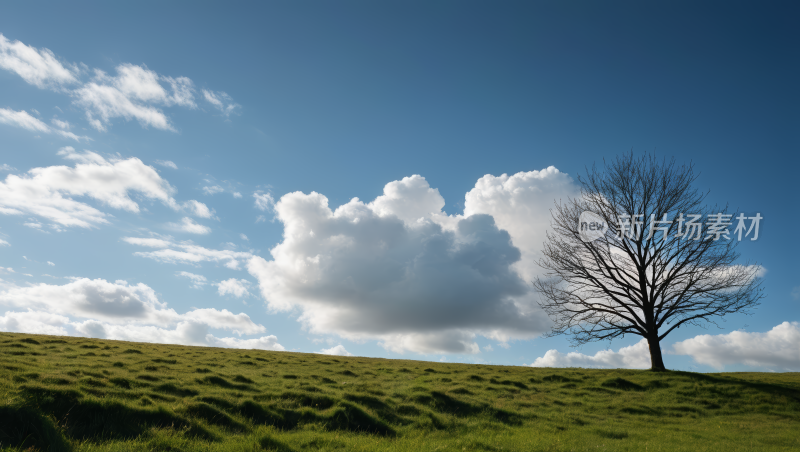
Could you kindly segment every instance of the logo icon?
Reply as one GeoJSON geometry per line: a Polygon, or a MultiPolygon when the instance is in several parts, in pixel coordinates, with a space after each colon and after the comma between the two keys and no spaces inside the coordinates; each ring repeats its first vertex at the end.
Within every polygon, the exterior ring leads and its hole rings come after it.
{"type": "Polygon", "coordinates": [[[591,242],[600,238],[603,237],[608,229],[608,226],[603,218],[599,214],[589,211],[585,211],[580,214],[578,227],[580,238],[585,242],[591,242]]]}

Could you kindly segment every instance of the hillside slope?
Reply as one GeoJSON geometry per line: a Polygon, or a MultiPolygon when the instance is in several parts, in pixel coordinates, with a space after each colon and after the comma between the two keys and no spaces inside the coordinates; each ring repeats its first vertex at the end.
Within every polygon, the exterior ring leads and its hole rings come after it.
{"type": "Polygon", "coordinates": [[[800,373],[701,374],[680,372],[657,373],[629,370],[547,369],[328,356],[324,355],[163,345],[80,338],[0,333],[0,444],[4,450],[99,451],[147,450],[176,451],[316,451],[320,450],[465,451],[552,450],[675,451],[800,450],[800,373]]]}

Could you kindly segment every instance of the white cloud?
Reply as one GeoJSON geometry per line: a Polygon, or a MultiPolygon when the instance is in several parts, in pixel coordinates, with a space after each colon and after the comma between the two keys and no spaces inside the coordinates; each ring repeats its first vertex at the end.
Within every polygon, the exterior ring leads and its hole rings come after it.
{"type": "Polygon", "coordinates": [[[85,136],[79,136],[71,132],[65,130],[55,129],[49,126],[40,120],[32,116],[25,111],[16,111],[4,108],[0,108],[0,123],[9,125],[31,131],[49,134],[54,133],[63,137],[77,141],[84,140],[89,142],[90,138],[85,136]]]}
{"type": "Polygon", "coordinates": [[[628,368],[641,369],[650,368],[651,364],[648,343],[643,339],[633,345],[620,348],[618,352],[610,350],[599,351],[592,356],[576,352],[571,352],[563,354],[554,349],[546,352],[544,356],[536,359],[530,366],[535,367],[571,367],[594,368],[628,368]]]}
{"type": "Polygon", "coordinates": [[[204,194],[208,195],[212,195],[218,193],[224,192],[226,190],[220,186],[216,185],[213,186],[204,186],[202,190],[203,190],[204,194]]]}
{"type": "Polygon", "coordinates": [[[25,111],[16,111],[4,108],[0,108],[0,123],[10,125],[32,131],[48,133],[50,132],[50,127],[40,120],[32,116],[25,111]]]}
{"type": "Polygon", "coordinates": [[[167,226],[174,229],[184,232],[195,234],[203,235],[208,234],[212,231],[210,227],[196,223],[192,219],[188,217],[183,217],[180,223],[168,223],[167,226]]]}
{"type": "Polygon", "coordinates": [[[196,309],[183,314],[178,314],[158,300],[153,290],[144,284],[131,285],[124,281],[109,282],[101,279],[91,280],[84,278],[78,278],[64,286],[43,284],[26,287],[15,286],[0,292],[0,306],[8,309],[21,308],[28,311],[7,311],[0,318],[0,331],[8,331],[47,334],[74,335],[134,341],[279,350],[284,350],[275,336],[265,336],[253,339],[241,339],[233,337],[215,337],[208,331],[213,328],[230,331],[238,335],[262,334],[267,330],[261,325],[255,324],[245,313],[235,314],[227,310],[207,309],[196,309]],[[74,318],[87,319],[80,322],[74,318]]]}
{"type": "Polygon", "coordinates": [[[14,312],[8,311],[4,316],[0,316],[0,331],[13,332],[23,332],[31,334],[62,335],[60,336],[69,335],[65,327],[69,325],[69,318],[61,315],[47,313],[34,311],[20,312],[14,312]]]}
{"type": "MultiPolygon", "coordinates": [[[[492,216],[472,211],[465,217],[448,216],[441,210],[445,200],[421,176],[413,176],[387,184],[382,195],[367,205],[356,198],[332,211],[326,197],[317,193],[291,193],[283,196],[274,206],[277,218],[284,224],[284,241],[271,250],[272,260],[254,257],[248,263],[248,271],[258,279],[261,292],[271,310],[301,309],[300,319],[313,333],[332,333],[353,340],[378,339],[387,350],[425,353],[479,353],[479,346],[473,341],[476,334],[501,341],[532,337],[546,330],[549,322],[532,300],[528,299],[529,286],[512,267],[521,257],[508,233],[498,228],[492,216]]],[[[548,215],[555,189],[543,192],[548,199],[543,213],[548,215]]]]}
{"type": "Polygon", "coordinates": [[[157,106],[170,106],[177,105],[195,109],[193,81],[185,77],[172,78],[159,75],[155,72],[144,67],[125,63],[116,67],[117,75],[112,77],[99,70],[95,70],[95,75],[91,82],[87,83],[72,92],[76,104],[84,108],[89,122],[95,128],[103,132],[110,125],[111,119],[122,118],[129,121],[135,119],[144,127],[151,126],[158,129],[175,131],[168,118],[157,106]],[[171,89],[166,89],[160,82],[167,82],[171,89]]]}
{"type": "Polygon", "coordinates": [[[43,228],[43,224],[32,219],[29,219],[29,221],[22,224],[25,226],[34,229],[42,230],[43,228]]]}
{"type": "Polygon", "coordinates": [[[55,266],[55,264],[53,262],[49,261],[45,262],[47,263],[47,265],[51,266],[55,266]]]}
{"type": "Polygon", "coordinates": [[[239,192],[233,192],[233,197],[239,199],[237,198],[241,198],[243,197],[241,193],[239,192]]]}
{"type": "Polygon", "coordinates": [[[52,118],[54,119],[51,119],[51,123],[61,129],[68,130],[72,127],[68,121],[63,121],[56,118],[52,118]]]}
{"type": "Polygon", "coordinates": [[[0,214],[13,215],[30,214],[38,216],[62,226],[74,226],[88,228],[107,223],[107,214],[85,203],[77,201],[72,197],[86,196],[110,207],[136,213],[140,211],[138,203],[131,198],[131,193],[137,193],[143,197],[160,201],[174,210],[185,208],[193,211],[199,216],[212,216],[206,205],[193,200],[180,205],[171,197],[176,190],[159,176],[156,170],[134,157],[126,159],[107,159],[93,152],[77,153],[71,146],[59,150],[59,155],[76,162],[75,167],[55,166],[32,169],[22,176],[8,175],[4,182],[0,182],[0,214]]]}
{"type": "Polygon", "coordinates": [[[162,239],[148,238],[125,237],[122,240],[130,244],[152,248],[161,248],[155,251],[135,252],[134,255],[151,259],[164,263],[176,263],[197,264],[201,262],[222,262],[226,268],[239,269],[242,262],[252,257],[252,253],[227,250],[219,250],[209,249],[195,244],[190,241],[174,242],[162,239]]]}
{"type": "Polygon", "coordinates": [[[7,241],[3,239],[0,239],[0,246],[10,246],[10,243],[7,241]]]}
{"type": "Polygon", "coordinates": [[[168,160],[156,160],[155,164],[173,169],[178,169],[177,165],[173,162],[168,160]]]}
{"type": "Polygon", "coordinates": [[[242,240],[249,241],[248,237],[243,233],[240,233],[240,237],[242,240]]]}
{"type": "Polygon", "coordinates": [[[0,292],[0,305],[35,310],[76,317],[97,318],[110,322],[129,322],[133,321],[163,324],[174,322],[179,316],[173,309],[167,309],[165,304],[158,301],[154,291],[144,284],[130,285],[124,281],[109,282],[101,279],[92,280],[85,278],[79,278],[65,285],[50,285],[42,283],[28,287],[16,287],[0,292]]]}
{"type": "Polygon", "coordinates": [[[578,187],[570,176],[551,166],[540,171],[520,172],[510,176],[504,174],[500,176],[486,175],[479,179],[473,189],[466,194],[465,201],[464,215],[487,214],[493,217],[498,227],[507,231],[511,235],[513,244],[520,249],[522,256],[514,267],[525,281],[531,281],[541,271],[535,263],[541,258],[540,251],[542,245],[546,240],[546,233],[550,228],[551,217],[550,210],[558,199],[565,200],[569,197],[576,197],[580,194],[578,187]]]}
{"type": "Polygon", "coordinates": [[[740,331],[717,335],[701,335],[673,344],[674,353],[681,355],[689,355],[698,363],[708,365],[721,370],[725,365],[736,364],[741,364],[775,370],[787,370],[796,371],[800,369],[800,322],[783,322],[765,333],[751,333],[740,331]]]}
{"type": "Polygon", "coordinates": [[[225,309],[221,310],[211,308],[207,309],[196,309],[183,315],[183,318],[190,319],[207,325],[213,328],[230,330],[239,335],[264,333],[266,330],[264,326],[253,323],[249,316],[245,313],[235,314],[225,309]]]}
{"type": "Polygon", "coordinates": [[[78,82],[77,76],[78,70],[74,65],[59,62],[53,53],[47,49],[38,50],[19,41],[10,41],[0,33],[0,68],[16,73],[28,83],[40,88],[53,87],[53,88],[78,82]]]}
{"type": "Polygon", "coordinates": [[[388,183],[384,188],[384,193],[369,204],[370,210],[380,217],[396,217],[408,224],[415,224],[418,220],[429,218],[433,215],[440,214],[445,204],[444,198],[439,194],[438,189],[431,188],[425,178],[415,175],[410,177],[406,177],[401,180],[388,183]]]}
{"type": "Polygon", "coordinates": [[[492,346],[491,345],[487,345],[483,347],[483,350],[487,352],[493,352],[494,350],[492,346]]]}
{"type": "Polygon", "coordinates": [[[183,209],[198,217],[205,218],[214,218],[214,211],[208,208],[205,204],[195,200],[186,201],[182,206],[183,209]]]}
{"type": "Polygon", "coordinates": [[[9,267],[3,268],[5,267],[0,267],[0,272],[15,273],[17,273],[12,269],[14,268],[9,267]]]}
{"type": "Polygon", "coordinates": [[[792,288],[791,294],[792,298],[796,300],[800,300],[800,286],[799,286],[792,288]]]}
{"type": "Polygon", "coordinates": [[[232,277],[231,279],[225,280],[217,284],[219,295],[223,296],[229,294],[239,298],[245,297],[250,295],[248,289],[250,282],[244,279],[238,280],[232,277]]]}
{"type": "Polygon", "coordinates": [[[179,276],[185,277],[190,279],[192,283],[192,288],[198,289],[202,289],[207,282],[207,280],[204,276],[195,274],[185,271],[180,271],[175,273],[179,276]]]}
{"type": "Polygon", "coordinates": [[[167,248],[171,246],[172,242],[168,240],[164,239],[154,238],[139,238],[127,237],[122,240],[130,244],[152,248],[167,248]]]}
{"type": "MultiPolygon", "coordinates": [[[[27,82],[40,88],[49,88],[71,95],[76,105],[83,108],[90,126],[105,132],[114,118],[122,118],[129,121],[135,119],[143,126],[172,131],[176,130],[160,107],[180,106],[191,109],[196,109],[194,81],[186,77],[173,77],[160,75],[144,66],[126,63],[116,66],[116,76],[110,76],[100,69],[93,69],[91,80],[84,83],[79,76],[89,69],[84,65],[85,70],[79,70],[77,65],[60,62],[50,50],[33,48],[18,41],[10,41],[0,34],[0,68],[16,73],[27,82]]],[[[239,107],[226,93],[203,90],[203,97],[227,117],[239,107]]],[[[63,129],[55,131],[65,136],[75,139],[75,135],[63,129]]]]}
{"type": "Polygon", "coordinates": [[[70,325],[74,327],[75,335],[126,341],[204,346],[270,350],[281,351],[285,348],[277,342],[277,338],[273,335],[261,337],[256,339],[241,339],[234,337],[217,337],[209,333],[209,325],[200,322],[190,321],[179,322],[174,328],[163,328],[147,325],[115,325],[89,320],[82,323],[74,323],[70,325]]]}
{"type": "Polygon", "coordinates": [[[3,164],[1,165],[0,166],[0,171],[5,171],[7,172],[16,171],[16,168],[11,166],[7,164],[3,164]]]}
{"type": "Polygon", "coordinates": [[[210,103],[221,112],[224,116],[228,117],[241,106],[234,102],[230,96],[224,92],[215,92],[203,89],[202,92],[206,101],[210,103]]]}
{"type": "Polygon", "coordinates": [[[120,117],[128,121],[135,119],[144,127],[151,126],[157,129],[172,131],[176,131],[166,116],[160,109],[150,106],[136,103],[126,96],[115,87],[91,82],[74,91],[75,103],[85,109],[87,118],[91,126],[100,131],[106,131],[111,119],[120,117]]]}
{"type": "Polygon", "coordinates": [[[255,200],[254,204],[257,209],[264,211],[270,210],[275,203],[274,198],[268,193],[254,192],[253,196],[255,200]]]}
{"type": "Polygon", "coordinates": [[[278,351],[284,351],[285,349],[281,344],[277,343],[277,337],[273,335],[265,336],[255,339],[242,339],[230,337],[222,338],[215,338],[218,346],[243,349],[256,349],[278,351]]]}
{"type": "Polygon", "coordinates": [[[340,344],[336,346],[328,349],[323,349],[317,353],[329,355],[344,356],[353,356],[353,354],[347,351],[343,345],[340,344]]]}

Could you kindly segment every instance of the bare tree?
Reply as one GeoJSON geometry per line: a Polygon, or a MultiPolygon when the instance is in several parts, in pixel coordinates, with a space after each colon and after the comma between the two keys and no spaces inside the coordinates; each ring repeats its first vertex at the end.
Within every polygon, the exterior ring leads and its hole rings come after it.
{"type": "Polygon", "coordinates": [[[730,313],[748,313],[763,298],[758,265],[736,265],[739,255],[735,249],[739,242],[722,231],[733,216],[727,214],[727,209],[708,208],[704,203],[707,193],[700,193],[692,186],[697,177],[691,164],[678,166],[673,161],[659,161],[653,156],[634,157],[632,151],[606,164],[602,172],[594,165],[584,178],[580,177],[581,197],[556,204],[552,212],[554,233],[549,233],[539,265],[547,271],[532,283],[540,296],[540,305],[555,323],[549,335],[571,334],[573,345],[612,339],[632,333],[648,340],[652,370],[665,370],[659,342],[680,326],[713,323],[730,313]],[[588,211],[583,218],[594,216],[595,241],[587,236],[587,221],[580,225],[581,214],[588,211]]]}

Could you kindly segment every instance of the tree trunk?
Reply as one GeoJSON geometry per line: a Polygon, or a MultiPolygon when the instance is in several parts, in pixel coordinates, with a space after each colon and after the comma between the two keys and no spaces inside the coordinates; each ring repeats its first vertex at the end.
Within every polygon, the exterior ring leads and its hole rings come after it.
{"type": "Polygon", "coordinates": [[[657,336],[648,339],[649,348],[651,357],[651,370],[656,371],[664,371],[666,370],[665,366],[663,362],[662,354],[660,346],[660,342],[657,336]]]}

